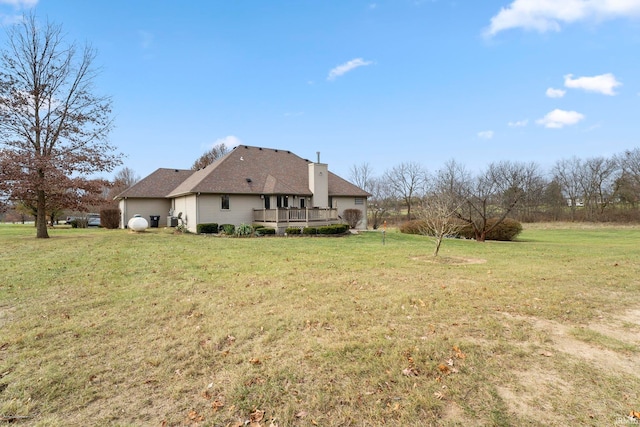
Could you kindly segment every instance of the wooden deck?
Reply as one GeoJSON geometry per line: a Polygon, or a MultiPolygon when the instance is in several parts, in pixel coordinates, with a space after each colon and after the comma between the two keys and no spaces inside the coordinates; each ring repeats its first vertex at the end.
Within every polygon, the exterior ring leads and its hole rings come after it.
{"type": "Polygon", "coordinates": [[[278,208],[276,209],[254,209],[253,220],[256,223],[263,223],[277,229],[285,227],[299,226],[299,227],[335,224],[339,221],[337,209],[331,208],[278,208]]]}

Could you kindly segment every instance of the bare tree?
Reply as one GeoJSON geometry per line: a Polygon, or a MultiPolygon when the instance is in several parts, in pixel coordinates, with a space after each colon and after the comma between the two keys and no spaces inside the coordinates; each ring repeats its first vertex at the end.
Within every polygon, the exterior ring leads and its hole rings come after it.
{"type": "Polygon", "coordinates": [[[561,185],[556,180],[552,180],[546,184],[542,198],[546,211],[550,216],[551,219],[555,221],[559,220],[567,206],[567,203],[563,194],[561,185]]]}
{"type": "Polygon", "coordinates": [[[636,149],[626,151],[616,157],[616,159],[620,168],[620,175],[618,179],[618,195],[622,201],[634,207],[640,202],[640,148],[634,148],[636,149]]]}
{"type": "Polygon", "coordinates": [[[394,195],[400,199],[402,199],[407,207],[407,219],[411,221],[411,209],[417,199],[421,198],[426,191],[429,180],[428,172],[419,164],[415,162],[405,162],[385,172],[384,178],[394,195]]]}
{"type": "Polygon", "coordinates": [[[126,189],[130,187],[136,183],[141,179],[139,175],[136,174],[134,170],[128,167],[124,167],[115,174],[113,182],[119,184],[126,189]]]}
{"type": "Polygon", "coordinates": [[[553,176],[554,181],[560,185],[562,192],[570,207],[571,213],[571,219],[575,220],[576,211],[578,204],[582,204],[582,201],[580,200],[581,192],[580,184],[583,166],[582,161],[575,156],[570,159],[562,159],[556,162],[552,169],[553,176]]]}
{"type": "Polygon", "coordinates": [[[460,207],[460,201],[455,195],[450,192],[444,191],[436,191],[426,197],[425,205],[417,210],[417,217],[420,221],[420,233],[424,235],[432,237],[434,241],[434,249],[433,256],[437,257],[444,238],[456,235],[464,225],[457,217],[456,213],[460,207]]]}
{"type": "Polygon", "coordinates": [[[451,160],[442,170],[438,172],[437,185],[441,192],[450,194],[457,207],[455,213],[458,218],[473,228],[476,241],[485,241],[487,234],[500,225],[522,200],[527,191],[540,180],[537,164],[532,163],[528,164],[506,161],[490,164],[487,169],[479,174],[474,178],[461,166],[451,160]]]}
{"type": "Polygon", "coordinates": [[[615,196],[618,192],[618,188],[620,183],[618,179],[620,171],[617,160],[600,157],[594,157],[584,161],[581,175],[580,176],[580,187],[582,191],[585,208],[586,208],[590,219],[594,219],[596,215],[603,213],[606,207],[610,205],[615,196]]]}
{"type": "Polygon", "coordinates": [[[115,174],[107,195],[106,198],[112,200],[119,194],[133,185],[140,181],[140,176],[136,174],[134,170],[128,167],[124,167],[115,174]]]}
{"type": "Polygon", "coordinates": [[[466,169],[464,165],[457,162],[452,158],[440,169],[436,173],[434,181],[434,192],[448,195],[451,199],[455,201],[458,206],[462,206],[470,196],[470,189],[472,188],[474,179],[470,172],[466,169]]]}
{"type": "Polygon", "coordinates": [[[375,180],[373,170],[371,166],[366,162],[359,165],[353,165],[350,169],[350,181],[357,186],[362,189],[372,194],[373,194],[373,188],[375,180]]]}
{"type": "Polygon", "coordinates": [[[379,227],[388,216],[390,211],[396,203],[385,180],[380,178],[372,178],[371,181],[371,191],[370,189],[371,196],[368,202],[367,210],[368,218],[368,224],[370,224],[374,230],[378,229],[379,227]]]}
{"type": "Polygon", "coordinates": [[[66,45],[60,26],[48,22],[41,26],[34,15],[27,15],[22,22],[13,26],[8,32],[7,46],[2,52],[2,63],[0,73],[0,187],[15,201],[30,193],[34,197],[37,214],[37,238],[48,238],[46,223],[47,198],[60,187],[59,181],[68,176],[71,191],[82,181],[81,176],[104,171],[110,171],[121,162],[121,155],[113,154],[114,149],[106,139],[112,127],[110,98],[95,95],[93,85],[97,73],[92,66],[97,54],[89,45],[80,50],[72,43],[66,45]]]}
{"type": "Polygon", "coordinates": [[[209,150],[200,156],[194,163],[191,168],[193,170],[198,170],[203,168],[211,164],[223,156],[230,151],[228,147],[223,143],[218,143],[220,144],[215,145],[209,150]]]}
{"type": "Polygon", "coordinates": [[[624,175],[628,177],[629,180],[634,182],[635,185],[640,186],[640,148],[634,148],[636,149],[626,151],[622,154],[617,157],[618,162],[624,175]]]}

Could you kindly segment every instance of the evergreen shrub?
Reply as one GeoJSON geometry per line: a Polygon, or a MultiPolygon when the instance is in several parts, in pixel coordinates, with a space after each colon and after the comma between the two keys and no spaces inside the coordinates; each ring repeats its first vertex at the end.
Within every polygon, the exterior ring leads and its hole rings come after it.
{"type": "Polygon", "coordinates": [[[200,234],[214,234],[218,233],[219,229],[217,223],[203,223],[197,225],[197,233],[200,234]]]}

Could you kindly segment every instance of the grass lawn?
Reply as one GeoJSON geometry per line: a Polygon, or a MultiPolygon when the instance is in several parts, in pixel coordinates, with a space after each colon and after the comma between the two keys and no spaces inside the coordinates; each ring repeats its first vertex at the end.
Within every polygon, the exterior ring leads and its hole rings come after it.
{"type": "Polygon", "coordinates": [[[461,426],[636,425],[640,421],[629,418],[630,411],[640,411],[640,226],[528,225],[516,243],[446,240],[436,261],[431,256],[434,244],[425,238],[388,231],[384,245],[378,231],[345,237],[269,237],[248,239],[179,235],[160,229],[137,234],[123,230],[51,229],[51,239],[37,240],[33,226],[0,225],[0,422],[32,426],[378,426],[461,426]]]}

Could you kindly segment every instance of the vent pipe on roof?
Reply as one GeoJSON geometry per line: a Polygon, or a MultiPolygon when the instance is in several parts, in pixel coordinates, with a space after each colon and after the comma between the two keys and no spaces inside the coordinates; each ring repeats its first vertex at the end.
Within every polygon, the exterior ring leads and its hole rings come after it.
{"type": "Polygon", "coordinates": [[[320,152],[318,151],[316,152],[317,156],[317,163],[320,164],[320,152]]]}

